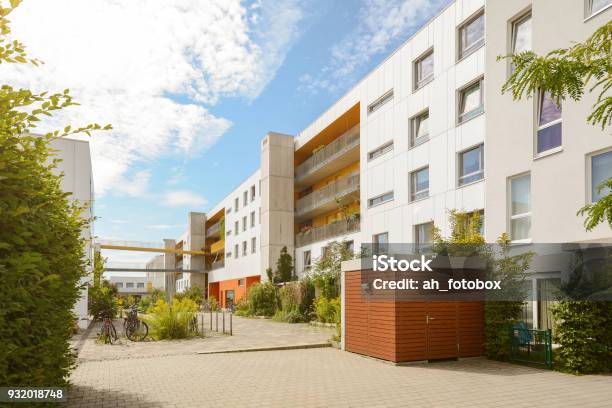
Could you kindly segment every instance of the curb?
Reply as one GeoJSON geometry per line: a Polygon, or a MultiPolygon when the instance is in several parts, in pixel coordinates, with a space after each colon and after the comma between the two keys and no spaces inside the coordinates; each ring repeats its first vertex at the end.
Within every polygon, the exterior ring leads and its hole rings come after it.
{"type": "Polygon", "coordinates": [[[197,354],[207,355],[210,354],[218,354],[235,353],[248,352],[271,351],[286,350],[305,349],[322,348],[331,347],[331,343],[326,342],[326,343],[301,344],[295,345],[279,346],[261,347],[238,349],[215,350],[205,351],[201,351],[195,353],[197,354]]]}

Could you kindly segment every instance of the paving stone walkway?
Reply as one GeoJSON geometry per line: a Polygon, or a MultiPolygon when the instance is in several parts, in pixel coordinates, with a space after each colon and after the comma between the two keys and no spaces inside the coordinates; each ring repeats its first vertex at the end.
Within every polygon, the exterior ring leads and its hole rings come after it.
{"type": "Polygon", "coordinates": [[[543,370],[495,362],[480,358],[449,362],[396,366],[331,348],[309,349],[202,355],[184,355],[158,356],[133,360],[129,359],[88,361],[81,362],[72,376],[73,387],[69,392],[69,405],[77,407],[496,407],[578,407],[582,408],[609,407],[612,400],[612,376],[574,376],[543,370]]]}

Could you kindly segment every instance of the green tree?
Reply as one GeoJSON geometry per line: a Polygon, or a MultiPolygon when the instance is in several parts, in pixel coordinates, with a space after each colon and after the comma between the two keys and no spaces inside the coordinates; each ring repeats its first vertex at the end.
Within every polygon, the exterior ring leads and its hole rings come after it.
{"type": "Polygon", "coordinates": [[[96,251],[94,254],[93,267],[93,283],[94,287],[99,287],[101,283],[103,273],[104,273],[106,258],[103,258],[100,252],[96,251]]]}
{"type": "Polygon", "coordinates": [[[315,285],[321,292],[321,296],[331,299],[338,297],[340,293],[341,262],[356,258],[356,256],[347,246],[344,242],[334,241],[328,244],[324,255],[319,258],[315,263],[313,268],[309,275],[315,285]]]}
{"type": "MultiPolygon", "coordinates": [[[[578,43],[568,48],[554,50],[543,56],[538,56],[532,50],[497,59],[510,58],[514,67],[514,71],[502,88],[502,92],[511,92],[515,101],[531,96],[540,91],[547,91],[558,103],[568,98],[576,101],[580,100],[587,89],[589,93],[598,92],[596,101],[586,121],[594,125],[599,125],[603,130],[612,123],[612,97],[610,93],[612,86],[612,21],[597,29],[584,43],[578,43]]],[[[606,220],[612,229],[612,177],[598,186],[599,190],[607,190],[608,194],[598,201],[585,206],[578,211],[578,215],[586,217],[584,224],[588,231],[606,220]]]]}
{"type": "MultiPolygon", "coordinates": [[[[75,104],[68,90],[58,93],[34,93],[26,89],[16,89],[4,83],[0,88],[0,343],[0,384],[27,386],[64,386],[75,361],[68,342],[74,322],[72,308],[80,294],[79,280],[85,273],[84,243],[80,234],[90,221],[81,217],[83,206],[70,200],[60,187],[61,177],[54,172],[57,162],[49,145],[53,139],[80,132],[88,133],[102,127],[96,124],[74,129],[68,125],[61,131],[54,131],[39,137],[31,134],[43,117],[51,116],[56,111],[75,104]]],[[[9,7],[0,7],[0,64],[12,63],[37,65],[38,61],[27,58],[24,46],[17,41],[9,41],[10,29],[7,16],[19,5],[19,0],[12,0],[9,7]]]]}
{"type": "Polygon", "coordinates": [[[287,251],[287,247],[283,247],[279,256],[276,263],[275,282],[288,282],[295,279],[293,273],[294,269],[293,260],[291,256],[287,251]]]}

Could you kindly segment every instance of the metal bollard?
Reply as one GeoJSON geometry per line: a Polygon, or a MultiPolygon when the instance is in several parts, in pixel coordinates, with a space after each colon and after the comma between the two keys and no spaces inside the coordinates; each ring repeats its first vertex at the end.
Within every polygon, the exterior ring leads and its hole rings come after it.
{"type": "Polygon", "coordinates": [[[229,333],[231,337],[233,334],[233,320],[232,315],[233,317],[233,312],[230,312],[230,333],[229,333]]]}
{"type": "Polygon", "coordinates": [[[218,332],[218,309],[216,312],[216,316],[215,331],[218,332]]]}
{"type": "Polygon", "coordinates": [[[212,310],[210,310],[210,330],[212,331],[213,326],[212,323],[212,310]]]}
{"type": "Polygon", "coordinates": [[[200,314],[200,319],[201,333],[202,337],[204,334],[204,329],[203,316],[204,318],[203,314],[200,314]]]}
{"type": "Polygon", "coordinates": [[[222,313],[222,329],[224,335],[225,333],[225,309],[222,313]]]}

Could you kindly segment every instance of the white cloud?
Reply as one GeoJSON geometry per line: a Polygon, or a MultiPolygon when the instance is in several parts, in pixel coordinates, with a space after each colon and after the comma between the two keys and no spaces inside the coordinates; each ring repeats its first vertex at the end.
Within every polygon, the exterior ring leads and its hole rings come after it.
{"type": "Polygon", "coordinates": [[[45,125],[55,128],[69,123],[77,125],[93,122],[114,124],[114,131],[96,135],[92,140],[93,161],[96,192],[100,195],[127,183],[122,193],[136,195],[145,194],[146,188],[135,185],[146,178],[144,172],[127,178],[133,164],[153,161],[164,155],[178,153],[191,156],[214,144],[232,124],[229,120],[212,114],[206,109],[224,97],[256,98],[273,77],[298,34],[297,26],[303,15],[298,0],[262,1],[249,5],[237,0],[166,0],[162,2],[151,0],[54,0],[27,0],[10,17],[14,36],[26,44],[29,55],[46,62],[41,68],[10,64],[0,65],[0,74],[4,83],[31,88],[35,91],[70,89],[81,106],[65,110],[45,125]],[[169,95],[182,95],[181,104],[169,95]]]}
{"type": "Polygon", "coordinates": [[[165,230],[184,227],[184,225],[180,224],[155,224],[151,225],[147,225],[146,228],[156,230],[165,230]]]}
{"type": "Polygon", "coordinates": [[[430,19],[448,0],[363,0],[355,19],[357,26],[338,43],[333,45],[330,50],[331,54],[330,62],[323,67],[317,75],[304,74],[300,79],[300,89],[315,93],[322,89],[332,92],[343,90],[349,85],[356,81],[361,69],[370,62],[373,58],[389,51],[389,48],[407,39],[409,35],[430,19]]]}
{"type": "Polygon", "coordinates": [[[205,198],[198,194],[190,191],[182,191],[168,191],[163,194],[162,201],[164,205],[172,207],[178,207],[182,206],[195,208],[196,207],[203,207],[208,202],[205,198]]]}

